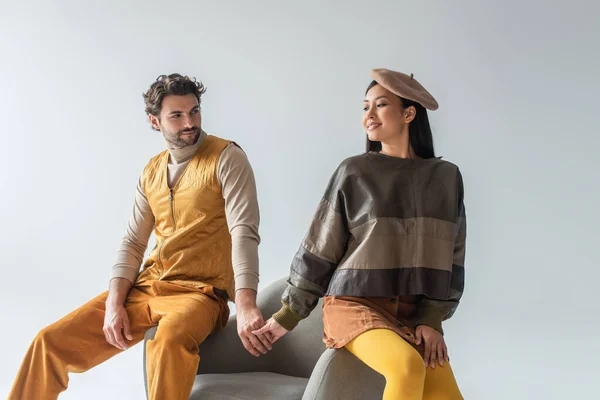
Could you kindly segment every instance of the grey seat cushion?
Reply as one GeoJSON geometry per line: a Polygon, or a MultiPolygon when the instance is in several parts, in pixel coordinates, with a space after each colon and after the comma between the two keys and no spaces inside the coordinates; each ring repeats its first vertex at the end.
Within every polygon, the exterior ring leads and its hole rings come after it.
{"type": "Polygon", "coordinates": [[[253,372],[249,373],[225,374],[203,374],[196,377],[190,400],[263,400],[267,399],[288,400],[300,400],[307,386],[308,379],[267,372],[253,372]]]}

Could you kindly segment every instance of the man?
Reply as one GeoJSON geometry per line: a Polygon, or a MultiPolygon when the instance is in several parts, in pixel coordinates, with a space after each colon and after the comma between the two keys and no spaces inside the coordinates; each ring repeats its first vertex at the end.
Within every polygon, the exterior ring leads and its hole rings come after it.
{"type": "Polygon", "coordinates": [[[156,338],[147,344],[147,375],[150,400],[189,399],[199,360],[198,345],[226,324],[229,313],[227,301],[234,299],[238,316],[238,333],[246,349],[256,357],[272,347],[265,336],[250,333],[265,323],[256,305],[258,277],[259,212],[253,171],[244,153],[235,143],[206,134],[201,127],[200,101],[205,89],[201,83],[180,74],[161,75],[144,95],[148,117],[153,129],[163,133],[167,149],[150,160],[139,179],[132,216],[118,252],[108,290],[65,317],[40,331],[28,350],[9,396],[11,400],[55,399],[67,388],[69,372],[84,372],[142,340],[146,331],[157,324],[156,338]],[[145,262],[141,273],[139,269],[152,229],[156,237],[156,245],[145,262]]]}

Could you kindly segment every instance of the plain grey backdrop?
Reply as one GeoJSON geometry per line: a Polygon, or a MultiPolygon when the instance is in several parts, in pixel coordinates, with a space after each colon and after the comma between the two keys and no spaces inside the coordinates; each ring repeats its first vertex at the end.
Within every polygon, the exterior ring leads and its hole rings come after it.
{"type": "MultiPolygon", "coordinates": [[[[165,148],[160,134],[151,130],[145,118],[142,94],[159,74],[178,72],[197,77],[209,87],[202,104],[203,126],[210,133],[237,141],[246,151],[256,173],[262,217],[261,287],[285,275],[331,173],[343,158],[363,152],[362,101],[371,68],[384,67],[413,73],[438,99],[441,109],[430,114],[438,154],[460,166],[465,179],[468,222],[466,293],[454,318],[446,324],[446,336],[456,376],[467,400],[592,398],[598,391],[598,289],[599,162],[600,6],[595,1],[548,2],[539,0],[517,1],[282,1],[190,1],[148,1],[2,1],[0,12],[0,181],[1,348],[0,353],[0,397],[6,397],[25,351],[38,331],[105,290],[116,251],[131,211],[136,181],[148,159],[165,148]]],[[[141,346],[137,346],[85,374],[73,375],[64,399],[143,399],[141,346]]]]}

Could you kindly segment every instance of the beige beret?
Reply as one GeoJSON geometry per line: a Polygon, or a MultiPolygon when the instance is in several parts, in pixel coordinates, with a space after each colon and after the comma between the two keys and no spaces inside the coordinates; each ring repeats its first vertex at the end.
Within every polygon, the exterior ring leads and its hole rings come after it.
{"type": "Polygon", "coordinates": [[[403,73],[381,68],[371,70],[371,77],[380,85],[398,96],[414,101],[420,104],[425,108],[431,110],[435,110],[438,108],[438,104],[434,97],[413,77],[413,73],[409,76],[403,73]]]}

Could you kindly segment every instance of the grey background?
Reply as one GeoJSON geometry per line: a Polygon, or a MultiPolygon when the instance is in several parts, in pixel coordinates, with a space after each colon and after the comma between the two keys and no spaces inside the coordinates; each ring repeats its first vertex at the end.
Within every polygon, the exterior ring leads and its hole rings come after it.
{"type": "MultiPolygon", "coordinates": [[[[203,101],[204,128],[211,133],[238,141],[246,151],[257,176],[262,217],[261,288],[285,274],[332,171],[343,158],[363,152],[362,100],[370,68],[385,67],[412,73],[436,96],[441,108],[430,115],[438,154],[460,165],[464,175],[469,226],[466,292],[457,314],[446,326],[448,344],[457,379],[467,399],[538,399],[589,398],[597,392],[598,312],[596,290],[600,276],[598,265],[599,130],[598,118],[600,7],[593,1],[560,2],[553,6],[543,1],[380,1],[227,2],[207,1],[104,1],[2,2],[0,14],[0,136],[0,216],[1,316],[0,397],[6,397],[23,355],[36,332],[106,289],[115,253],[132,206],[136,181],[148,159],[165,147],[160,134],[152,131],[144,118],[142,94],[160,73],[179,72],[199,77],[209,88],[203,101]]],[[[140,345],[85,374],[73,376],[65,399],[143,398],[140,345]]]]}

